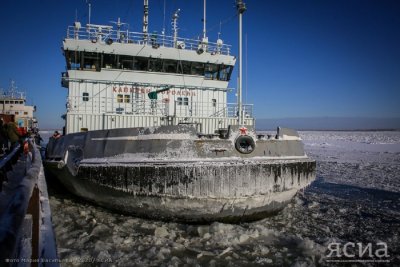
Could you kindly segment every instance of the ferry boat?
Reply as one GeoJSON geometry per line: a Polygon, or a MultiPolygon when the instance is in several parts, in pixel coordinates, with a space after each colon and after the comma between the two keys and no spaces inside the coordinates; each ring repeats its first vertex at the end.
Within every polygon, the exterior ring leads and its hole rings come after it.
{"type": "Polygon", "coordinates": [[[11,122],[15,122],[17,124],[17,128],[21,136],[27,135],[27,132],[37,128],[37,121],[33,114],[36,110],[36,106],[26,105],[26,96],[24,92],[18,91],[15,81],[12,80],[10,86],[9,90],[0,90],[0,117],[4,124],[11,122]]]}
{"type": "Polygon", "coordinates": [[[196,40],[178,37],[179,8],[172,16],[173,36],[148,33],[149,1],[144,0],[143,32],[128,32],[118,18],[115,26],[88,23],[84,28],[79,21],[68,28],[66,37],[63,41],[63,51],[66,61],[67,71],[62,74],[62,85],[69,90],[63,137],[49,140],[44,164],[48,176],[56,177],[68,190],[81,197],[98,204],[122,212],[156,219],[192,222],[224,221],[233,222],[258,219],[281,210],[299,190],[310,184],[315,178],[316,163],[305,154],[302,142],[296,131],[279,127],[275,135],[256,134],[252,105],[242,103],[242,16],[246,9],[245,4],[238,0],[236,4],[239,21],[239,74],[237,94],[238,103],[227,103],[228,93],[234,91],[228,86],[236,60],[231,47],[219,39],[215,42],[210,42],[206,34],[205,16],[206,10],[204,1],[203,37],[196,40]]]}

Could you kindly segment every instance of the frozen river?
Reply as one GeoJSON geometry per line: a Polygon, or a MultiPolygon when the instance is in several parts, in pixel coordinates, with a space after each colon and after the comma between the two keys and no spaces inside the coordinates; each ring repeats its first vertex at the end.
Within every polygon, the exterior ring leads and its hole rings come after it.
{"type": "Polygon", "coordinates": [[[400,132],[300,132],[308,155],[317,160],[317,179],[310,187],[299,193],[287,207],[277,215],[260,221],[235,225],[219,223],[207,225],[191,225],[147,220],[118,214],[84,202],[74,197],[53,185],[49,192],[54,225],[58,246],[58,254],[66,266],[87,266],[89,260],[102,261],[104,266],[263,266],[342,266],[343,261],[353,261],[359,265],[372,266],[378,265],[400,266],[400,132]]]}

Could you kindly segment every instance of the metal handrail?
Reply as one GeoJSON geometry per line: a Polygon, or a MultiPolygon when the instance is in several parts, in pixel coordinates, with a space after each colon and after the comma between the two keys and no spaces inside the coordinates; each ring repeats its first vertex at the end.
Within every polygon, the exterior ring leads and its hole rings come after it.
{"type": "MultiPolygon", "coordinates": [[[[132,94],[128,102],[123,102],[126,100],[121,98],[122,102],[115,102],[115,98],[94,96],[89,98],[89,101],[83,101],[83,96],[68,97],[67,108],[67,112],[72,113],[76,113],[97,114],[101,113],[108,114],[131,115],[143,115],[166,116],[172,115],[176,116],[195,117],[238,117],[238,108],[237,103],[224,103],[202,102],[192,101],[188,98],[182,97],[181,101],[176,99],[172,105],[164,99],[152,100],[142,96],[139,98],[135,98],[135,94],[132,94]]],[[[253,104],[244,104],[243,107],[244,117],[249,118],[253,118],[253,104]]]]}
{"type": "Polygon", "coordinates": [[[205,44],[199,39],[180,38],[174,39],[174,37],[155,33],[149,34],[144,34],[140,32],[134,32],[115,30],[110,26],[84,27],[77,28],[73,26],[68,26],[66,39],[86,40],[90,40],[95,43],[100,42],[106,43],[109,39],[113,42],[128,44],[133,44],[148,45],[154,47],[159,47],[159,46],[176,48],[190,50],[198,50],[200,47],[211,53],[229,55],[231,51],[231,45],[209,42],[205,44]]]}
{"type": "Polygon", "coordinates": [[[17,157],[20,155],[17,153],[21,152],[20,149],[20,145],[21,144],[17,143],[8,154],[6,154],[2,159],[1,157],[0,164],[0,170],[1,170],[7,165],[15,159],[15,157],[17,157]]]}

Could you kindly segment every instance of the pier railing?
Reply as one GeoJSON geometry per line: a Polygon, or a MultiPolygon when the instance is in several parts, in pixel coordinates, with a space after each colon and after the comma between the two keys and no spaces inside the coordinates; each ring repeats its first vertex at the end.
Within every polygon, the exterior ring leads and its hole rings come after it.
{"type": "Polygon", "coordinates": [[[31,266],[41,266],[48,260],[52,262],[44,264],[47,266],[59,266],[53,230],[51,222],[51,216],[45,180],[42,168],[42,163],[39,151],[35,144],[28,139],[23,145],[23,149],[19,146],[15,146],[11,153],[4,157],[0,161],[0,167],[6,179],[2,183],[2,188],[0,196],[0,266],[25,266],[29,264],[31,266]],[[7,168],[11,164],[13,168],[7,168]]]}
{"type": "Polygon", "coordinates": [[[67,30],[67,39],[85,40],[89,40],[94,43],[98,42],[110,44],[115,43],[148,45],[154,48],[163,47],[171,47],[181,49],[193,50],[198,51],[200,47],[207,52],[218,54],[230,55],[231,51],[231,46],[220,42],[216,43],[212,42],[202,43],[200,39],[192,39],[169,36],[155,33],[149,33],[145,34],[140,32],[134,32],[118,30],[114,30],[112,26],[100,25],[92,25],[94,26],[81,27],[69,26],[67,30]]]}
{"type": "Polygon", "coordinates": [[[11,170],[12,169],[12,165],[16,163],[21,152],[19,143],[18,145],[17,143],[11,150],[9,153],[4,155],[0,160],[0,193],[2,190],[3,182],[7,181],[7,172],[11,170]]]}

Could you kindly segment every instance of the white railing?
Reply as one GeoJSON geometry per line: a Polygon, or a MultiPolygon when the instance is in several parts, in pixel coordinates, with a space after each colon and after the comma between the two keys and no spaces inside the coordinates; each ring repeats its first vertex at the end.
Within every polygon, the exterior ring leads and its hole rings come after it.
{"type": "MultiPolygon", "coordinates": [[[[189,102],[175,101],[174,106],[174,116],[199,117],[238,117],[238,107],[236,103],[223,103],[201,102],[189,102]]],[[[244,104],[243,106],[244,118],[253,118],[253,104],[244,104]]]]}
{"type": "Polygon", "coordinates": [[[143,115],[166,116],[169,114],[169,108],[167,104],[161,100],[156,100],[136,98],[130,99],[127,101],[123,99],[119,102],[115,102],[115,99],[111,98],[103,97],[92,97],[87,100],[89,101],[83,101],[83,97],[68,97],[67,102],[67,112],[71,112],[93,114],[99,114],[103,113],[108,114],[139,115],[143,115]]]}
{"type": "Polygon", "coordinates": [[[138,32],[121,31],[115,30],[110,26],[103,26],[98,25],[94,26],[77,28],[73,26],[69,26],[67,30],[67,39],[77,39],[90,40],[93,42],[105,42],[110,44],[114,42],[130,44],[129,43],[148,45],[156,48],[160,46],[191,50],[198,50],[200,46],[208,52],[218,54],[230,55],[231,49],[230,45],[209,42],[206,44],[202,44],[200,39],[177,38],[176,41],[173,36],[169,36],[152,33],[145,34],[138,32]]]}
{"type": "MultiPolygon", "coordinates": [[[[135,94],[130,96],[129,100],[124,98],[117,102],[116,98],[94,96],[96,97],[86,97],[87,101],[83,101],[85,97],[80,96],[72,97],[68,97],[67,104],[67,112],[93,114],[104,114],[139,115],[170,116],[199,117],[230,118],[238,116],[238,107],[236,103],[229,103],[201,102],[197,102],[191,101],[187,98],[182,98],[182,100],[176,100],[171,103],[161,99],[157,100],[152,100],[147,98],[135,98],[135,94]]],[[[245,104],[242,109],[244,113],[244,118],[253,118],[253,104],[245,104]]]]}

